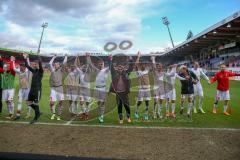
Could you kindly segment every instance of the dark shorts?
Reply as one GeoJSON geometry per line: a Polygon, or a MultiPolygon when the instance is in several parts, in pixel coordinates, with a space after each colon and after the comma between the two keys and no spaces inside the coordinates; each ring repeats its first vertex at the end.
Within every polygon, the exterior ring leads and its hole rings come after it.
{"type": "Polygon", "coordinates": [[[40,101],[41,95],[41,89],[32,89],[31,87],[28,97],[28,101],[31,101],[36,103],[40,101]]]}

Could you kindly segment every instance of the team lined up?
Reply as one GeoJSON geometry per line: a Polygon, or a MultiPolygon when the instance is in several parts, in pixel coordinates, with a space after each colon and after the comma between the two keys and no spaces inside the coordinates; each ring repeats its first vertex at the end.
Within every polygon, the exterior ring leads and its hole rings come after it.
{"type": "MultiPolygon", "coordinates": [[[[162,64],[155,61],[155,57],[151,57],[151,66],[147,65],[141,58],[140,51],[137,56],[135,63],[130,55],[127,61],[123,62],[118,60],[118,57],[109,56],[109,63],[106,67],[102,59],[97,60],[97,66],[92,63],[90,55],[86,54],[87,61],[85,65],[80,64],[80,58],[77,56],[74,63],[69,66],[67,65],[68,57],[65,55],[62,65],[58,62],[54,62],[56,57],[55,55],[49,63],[51,72],[50,81],[51,92],[50,95],[50,107],[52,115],[50,119],[54,119],[61,120],[61,116],[63,111],[63,101],[66,100],[69,102],[69,109],[71,114],[75,116],[79,116],[83,120],[87,120],[89,117],[91,94],[91,81],[94,81],[95,86],[94,91],[94,99],[96,99],[99,111],[99,122],[104,123],[104,118],[107,88],[107,78],[110,73],[112,81],[110,87],[110,92],[115,93],[117,102],[119,123],[122,124],[124,119],[121,107],[125,106],[127,122],[132,122],[131,117],[129,101],[129,96],[131,84],[130,74],[135,70],[138,81],[138,89],[137,104],[135,107],[134,116],[135,120],[140,118],[139,112],[139,108],[143,101],[145,101],[145,112],[143,116],[144,120],[149,120],[149,102],[151,99],[151,87],[149,77],[151,71],[154,77],[154,103],[152,109],[152,114],[154,119],[163,117],[163,113],[162,109],[164,100],[166,101],[166,111],[165,116],[175,118],[176,96],[175,82],[177,77],[181,82],[181,100],[180,113],[183,113],[185,98],[188,101],[187,112],[189,118],[193,107],[193,113],[197,113],[196,104],[196,96],[199,96],[199,112],[204,113],[203,104],[203,90],[200,81],[202,76],[209,84],[213,83],[217,80],[218,84],[216,98],[213,109],[213,113],[216,113],[217,104],[219,100],[225,100],[223,114],[230,115],[227,111],[228,103],[230,99],[229,88],[229,77],[236,76],[240,76],[240,74],[233,73],[226,70],[224,64],[221,65],[221,70],[210,81],[196,61],[194,67],[190,69],[182,65],[177,73],[177,65],[171,65],[165,70],[162,64]],[[78,102],[80,100],[81,115],[76,115],[78,102]],[[64,86],[67,86],[65,95],[64,86]],[[95,73],[94,79],[92,73],[95,73]],[[56,113],[56,108],[58,109],[56,113]]],[[[10,63],[4,64],[0,56],[0,69],[1,77],[2,101],[6,102],[9,114],[8,119],[20,119],[22,107],[22,102],[26,100],[27,106],[27,114],[26,118],[30,118],[31,108],[35,110],[35,116],[30,123],[35,123],[39,118],[41,114],[39,107],[39,103],[41,96],[42,87],[43,69],[41,59],[32,62],[31,65],[27,55],[23,54],[25,62],[16,67],[14,56],[10,58],[10,63]],[[16,74],[19,76],[19,85],[18,102],[16,116],[14,118],[14,82],[16,74]]]]}

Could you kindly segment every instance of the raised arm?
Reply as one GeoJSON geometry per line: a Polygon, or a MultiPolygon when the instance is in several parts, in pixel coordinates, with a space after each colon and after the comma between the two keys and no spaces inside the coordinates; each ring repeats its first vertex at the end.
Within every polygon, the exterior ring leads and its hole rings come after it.
{"type": "Polygon", "coordinates": [[[56,55],[54,55],[50,61],[49,63],[50,67],[50,71],[53,72],[54,70],[53,63],[56,57],[56,55]]]}
{"type": "Polygon", "coordinates": [[[15,76],[16,72],[14,71],[15,57],[11,56],[10,59],[10,68],[9,66],[11,74],[14,76],[15,76]]]}
{"type": "Polygon", "coordinates": [[[156,63],[155,59],[156,57],[155,56],[151,56],[152,63],[153,69],[154,71],[156,68],[156,63]]]}
{"type": "Polygon", "coordinates": [[[34,72],[34,70],[31,66],[30,68],[29,56],[28,58],[27,54],[23,54],[24,59],[25,61],[25,65],[28,70],[32,72],[34,72]]]}
{"type": "Polygon", "coordinates": [[[42,60],[40,56],[38,58],[39,66],[39,70],[42,74],[44,72],[42,64],[42,60]]]}
{"type": "Polygon", "coordinates": [[[129,67],[127,71],[128,73],[132,72],[134,67],[134,63],[132,57],[130,56],[128,61],[129,63],[129,67]]]}
{"type": "Polygon", "coordinates": [[[63,63],[61,67],[62,72],[66,71],[65,70],[65,69],[67,62],[67,57],[68,59],[67,55],[67,53],[64,58],[63,63]]]}
{"type": "Polygon", "coordinates": [[[80,67],[80,63],[79,56],[77,56],[74,61],[74,64],[76,68],[79,68],[80,67]]]}
{"type": "Polygon", "coordinates": [[[95,71],[99,71],[99,69],[93,64],[91,59],[90,54],[87,53],[86,55],[87,59],[87,63],[90,67],[92,69],[95,71]]]}
{"type": "Polygon", "coordinates": [[[135,64],[136,65],[138,70],[140,69],[140,64],[139,66],[141,54],[139,51],[137,54],[137,58],[135,64]]]}
{"type": "Polygon", "coordinates": [[[105,67],[105,72],[107,72],[111,71],[111,66],[110,68],[111,65],[112,57],[111,53],[108,57],[108,65],[107,63],[108,67],[105,67]]]}
{"type": "Polygon", "coordinates": [[[77,56],[74,61],[74,65],[75,65],[77,71],[81,73],[82,73],[82,71],[80,67],[80,63],[79,56],[77,56]]]}
{"type": "Polygon", "coordinates": [[[63,61],[63,65],[66,65],[67,63],[67,58],[68,60],[67,54],[66,54],[63,61]]]}
{"type": "Polygon", "coordinates": [[[109,59],[109,69],[111,73],[111,76],[114,77],[116,73],[116,72],[113,65],[113,57],[111,56],[110,55],[108,61],[109,59]]]}
{"type": "Polygon", "coordinates": [[[13,63],[13,70],[18,74],[22,73],[20,72],[20,68],[16,68],[16,63],[13,63]]]}

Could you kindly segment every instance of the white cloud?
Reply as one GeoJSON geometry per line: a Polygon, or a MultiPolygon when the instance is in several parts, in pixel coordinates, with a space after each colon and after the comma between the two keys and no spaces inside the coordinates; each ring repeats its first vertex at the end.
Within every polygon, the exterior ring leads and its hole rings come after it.
{"type": "Polygon", "coordinates": [[[11,22],[8,22],[5,24],[7,28],[7,32],[2,33],[1,31],[0,34],[0,41],[1,47],[8,47],[16,49],[30,49],[28,48],[34,49],[37,45],[37,41],[33,38],[29,37],[27,33],[31,32],[30,31],[30,30],[19,25],[15,24],[11,22]]]}
{"type": "MultiPolygon", "coordinates": [[[[1,36],[0,40],[4,47],[17,48],[23,48],[31,50],[36,50],[41,32],[41,28],[38,26],[45,20],[49,22],[49,26],[46,30],[43,41],[42,48],[42,52],[46,53],[49,52],[70,52],[74,53],[82,51],[103,51],[104,44],[111,40],[117,43],[123,40],[130,40],[134,41],[143,28],[141,19],[149,13],[153,14],[147,7],[160,2],[156,0],[104,0],[100,1],[94,0],[90,1],[80,0],[50,0],[52,1],[44,0],[39,1],[33,0],[20,0],[16,1],[10,0],[6,0],[3,2],[7,7],[3,15],[7,25],[6,29],[11,38],[4,38],[1,36]]],[[[145,47],[136,45],[135,43],[132,52],[145,47]]],[[[0,33],[1,35],[5,35],[7,33],[0,33]]],[[[149,49],[155,46],[148,47],[149,49]]],[[[161,47],[155,49],[162,49],[161,47]]],[[[0,8],[2,6],[0,2],[0,8]]]]}

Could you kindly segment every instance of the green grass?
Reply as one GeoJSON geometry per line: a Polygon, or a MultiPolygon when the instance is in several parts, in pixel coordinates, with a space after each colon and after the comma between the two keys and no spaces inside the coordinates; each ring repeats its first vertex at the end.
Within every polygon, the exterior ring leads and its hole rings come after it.
{"type": "MultiPolygon", "coordinates": [[[[180,82],[176,79],[177,85],[177,99],[176,112],[178,115],[176,120],[169,119],[159,120],[151,120],[147,122],[134,122],[130,124],[125,123],[124,125],[147,126],[153,126],[176,127],[199,127],[222,128],[240,128],[240,95],[240,89],[239,91],[240,82],[236,81],[231,81],[230,83],[231,89],[230,87],[231,98],[230,105],[232,108],[232,112],[231,116],[227,117],[222,114],[223,106],[223,102],[219,103],[218,108],[218,114],[214,115],[211,112],[215,97],[216,89],[216,84],[209,86],[203,79],[202,83],[204,90],[205,97],[203,106],[207,114],[193,114],[193,117],[191,121],[187,120],[184,116],[179,116],[180,88],[180,82]]],[[[69,119],[70,121],[67,103],[64,103],[64,112],[62,121],[50,120],[51,113],[50,115],[49,98],[50,93],[49,80],[49,74],[45,74],[43,79],[42,98],[40,102],[40,108],[43,113],[40,119],[40,122],[66,123],[69,119]]],[[[119,125],[118,122],[117,109],[116,107],[115,96],[109,93],[106,104],[107,112],[105,116],[105,121],[104,125],[119,125]]],[[[71,123],[78,124],[99,124],[97,118],[94,118],[87,122],[77,121],[71,123]]],[[[18,78],[16,78],[15,105],[15,112],[17,106],[18,78]]],[[[0,118],[0,120],[6,120],[5,117],[7,113],[6,105],[4,104],[3,108],[3,112],[0,118]]],[[[131,115],[133,120],[133,118],[135,100],[131,102],[131,115]]],[[[143,102],[140,108],[140,113],[143,113],[145,107],[143,102]]],[[[24,103],[23,108],[23,116],[25,116],[26,111],[26,107],[24,103]]],[[[130,95],[131,99],[135,99],[136,93],[130,95]]],[[[90,112],[97,117],[97,110],[90,112]]],[[[150,106],[150,112],[152,107],[152,100],[150,106]]],[[[28,121],[30,120],[21,119],[21,121],[28,121]]],[[[96,108],[96,104],[95,102],[93,108],[96,108]]],[[[133,81],[132,84],[136,83],[136,81],[133,81]]],[[[123,114],[125,111],[123,108],[123,114]]],[[[165,109],[163,112],[165,113],[165,109]]]]}

